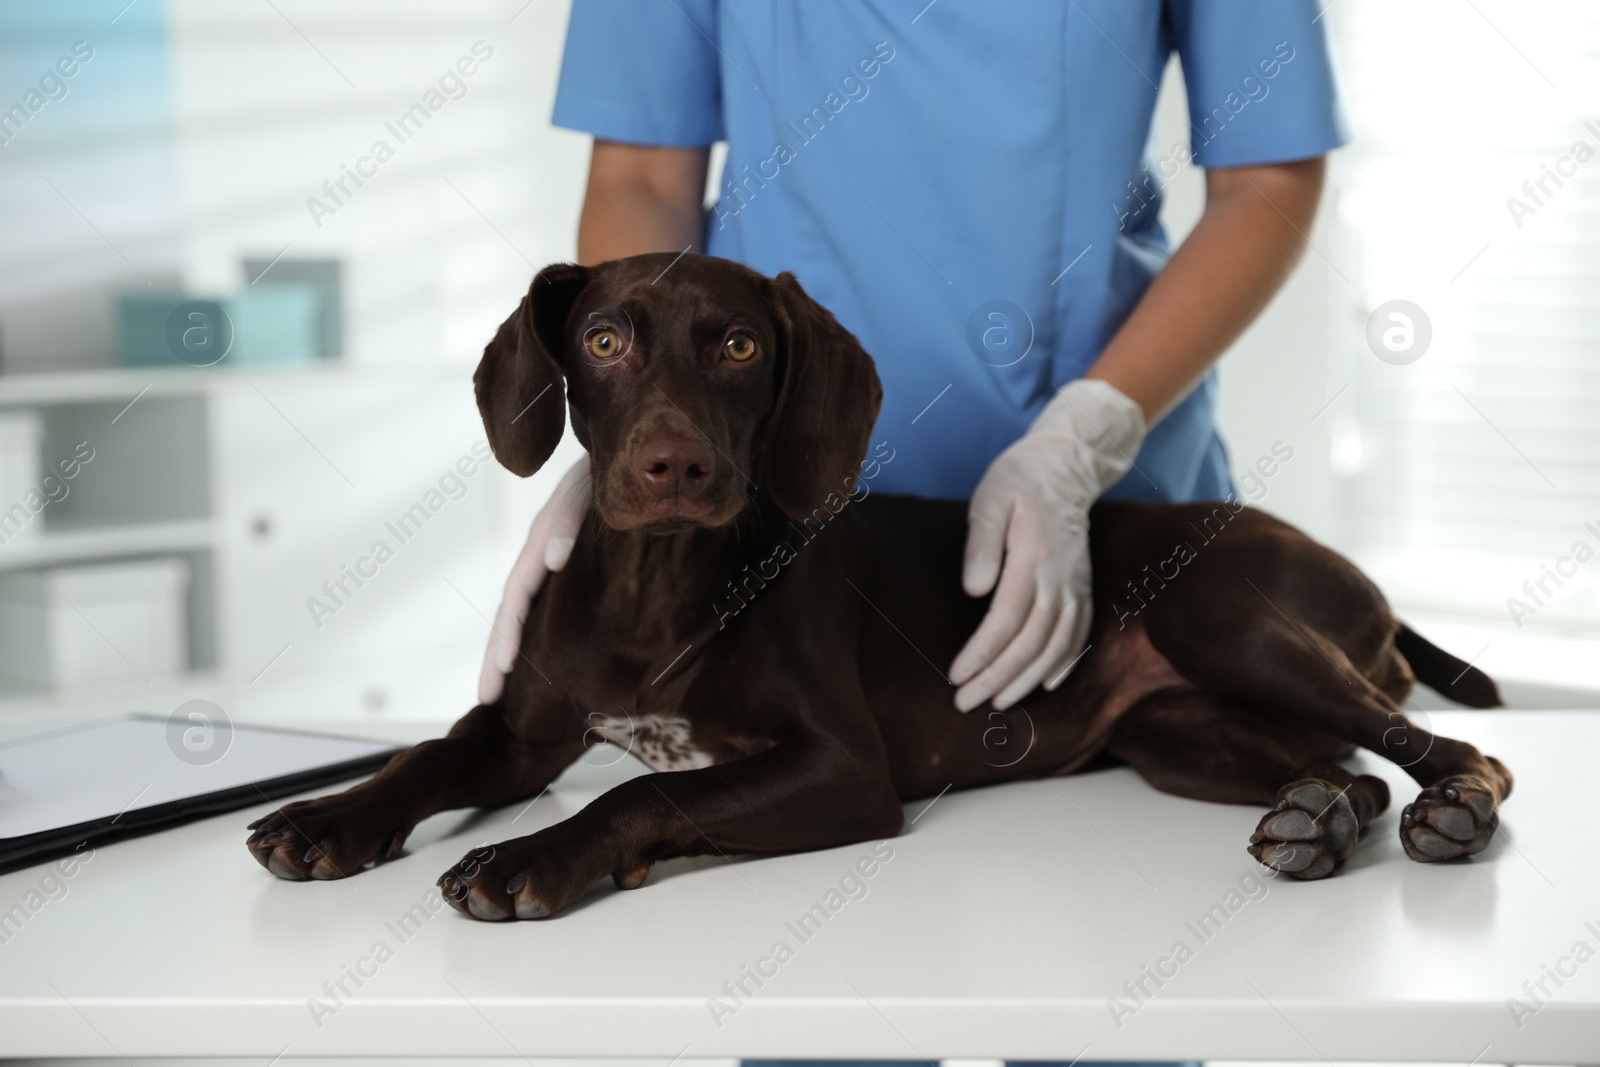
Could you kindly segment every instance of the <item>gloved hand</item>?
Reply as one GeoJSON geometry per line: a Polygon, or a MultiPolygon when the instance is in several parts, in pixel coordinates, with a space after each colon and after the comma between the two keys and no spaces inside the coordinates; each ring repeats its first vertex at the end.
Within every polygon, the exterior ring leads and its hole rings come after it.
{"type": "Polygon", "coordinates": [[[576,537],[592,504],[592,484],[589,477],[590,458],[585,453],[566,474],[535,518],[527,541],[509,575],[494,620],[480,675],[478,699],[483,705],[496,701],[503,691],[505,677],[514,664],[520,646],[523,626],[534,598],[549,573],[561,570],[570,556],[576,537]]]}
{"type": "Polygon", "coordinates": [[[1006,709],[1042,683],[1050,690],[1061,684],[1082,649],[1091,621],[1091,570],[1088,555],[1088,510],[1100,494],[1129,470],[1146,432],[1142,410],[1136,402],[1105,381],[1084,379],[1069,383],[1046,405],[1028,432],[993,461],[971,500],[963,576],[964,591],[974,597],[996,592],[982,623],[953,661],[948,678],[959,687],[954,700],[960,710],[968,712],[993,696],[996,709],[1006,709]]]}

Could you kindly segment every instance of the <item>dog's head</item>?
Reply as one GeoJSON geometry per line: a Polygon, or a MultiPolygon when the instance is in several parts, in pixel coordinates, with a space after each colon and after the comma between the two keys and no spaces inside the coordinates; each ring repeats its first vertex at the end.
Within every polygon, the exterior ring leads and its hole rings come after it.
{"type": "Polygon", "coordinates": [[[590,454],[596,512],[614,529],[672,530],[692,525],[715,527],[732,522],[761,489],[790,516],[810,515],[829,496],[850,493],[880,406],[882,389],[870,358],[853,337],[786,272],[772,280],[731,261],[700,255],[649,254],[586,267],[559,263],[539,272],[519,307],[489,343],[473,380],[492,451],[503,465],[520,476],[532,475],[548,459],[564,432],[563,379],[576,436],[590,454]]]}

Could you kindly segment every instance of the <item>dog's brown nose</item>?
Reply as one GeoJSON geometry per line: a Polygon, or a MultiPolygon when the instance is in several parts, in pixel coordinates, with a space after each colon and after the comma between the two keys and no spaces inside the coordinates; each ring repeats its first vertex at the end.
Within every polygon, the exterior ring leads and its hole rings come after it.
{"type": "Polygon", "coordinates": [[[695,438],[654,438],[640,446],[636,459],[636,467],[644,483],[659,492],[686,495],[699,492],[707,483],[714,468],[714,453],[705,441],[695,438]]]}

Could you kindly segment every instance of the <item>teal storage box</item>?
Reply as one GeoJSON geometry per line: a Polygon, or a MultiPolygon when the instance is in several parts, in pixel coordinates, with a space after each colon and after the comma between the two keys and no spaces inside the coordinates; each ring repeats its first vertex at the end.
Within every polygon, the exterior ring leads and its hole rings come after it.
{"type": "Polygon", "coordinates": [[[318,359],[323,296],[315,285],[285,284],[242,291],[224,299],[195,298],[180,294],[126,293],[119,301],[119,360],[124,366],[207,366],[247,363],[309,362],[318,359]]]}
{"type": "Polygon", "coordinates": [[[277,257],[247,257],[242,260],[243,274],[253,289],[282,285],[309,285],[321,293],[321,306],[319,320],[319,355],[325,359],[335,358],[342,354],[344,346],[343,287],[343,263],[336,258],[316,259],[285,258],[281,252],[277,257]]]}

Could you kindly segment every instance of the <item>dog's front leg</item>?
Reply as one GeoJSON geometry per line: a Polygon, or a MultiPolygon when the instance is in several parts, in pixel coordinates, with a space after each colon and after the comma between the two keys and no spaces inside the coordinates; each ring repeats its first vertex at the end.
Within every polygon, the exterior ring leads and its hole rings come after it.
{"type": "Polygon", "coordinates": [[[464,913],[486,920],[545,918],[572,903],[608,874],[624,890],[642,885],[653,862],[680,856],[714,853],[803,851],[898,834],[904,815],[879,748],[865,756],[836,741],[816,740],[789,742],[747,758],[707,768],[647,775],[619,785],[567,820],[533,834],[474,851],[439,879],[447,900],[464,913]]]}
{"type": "Polygon", "coordinates": [[[479,706],[458,721],[445,738],[424,742],[398,755],[374,777],[337,794],[291,803],[252,823],[247,846],[258,861],[278,877],[293,880],[342,878],[358,872],[372,862],[397,856],[411,831],[423,818],[450,809],[506,803],[539,792],[582,752],[581,734],[564,728],[557,710],[536,723],[549,736],[514,734],[498,707],[479,706]]]}

